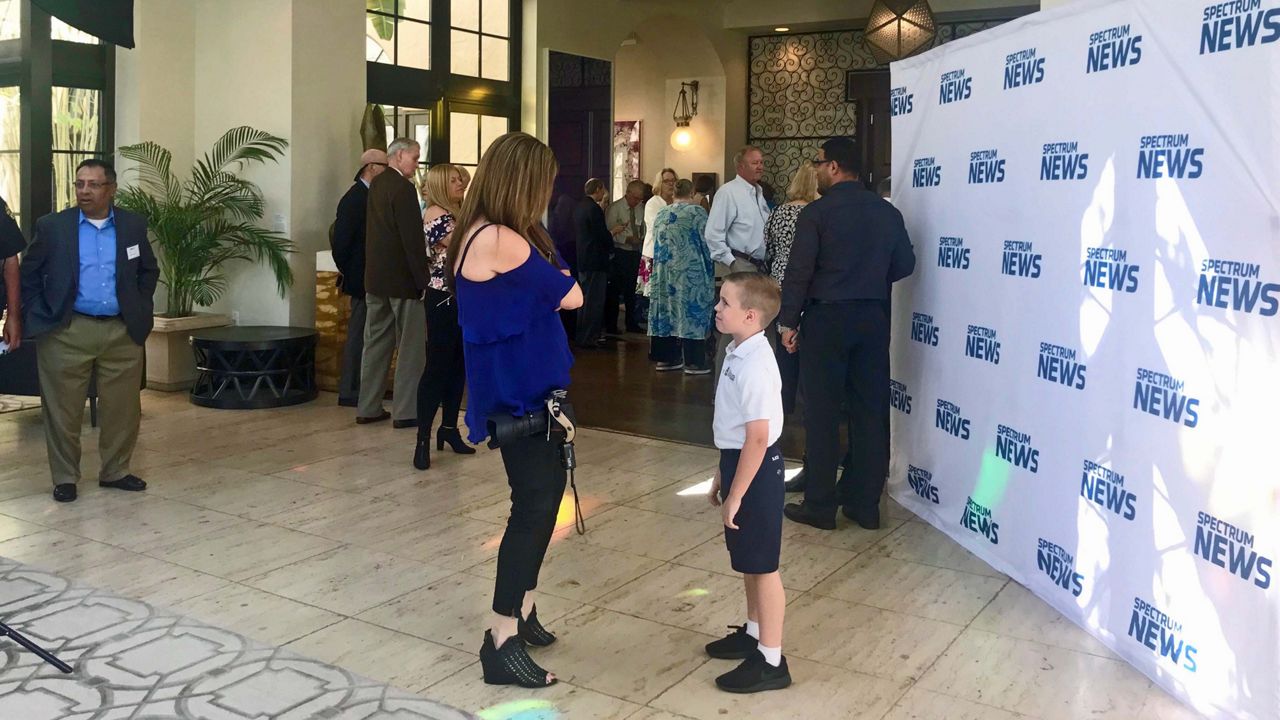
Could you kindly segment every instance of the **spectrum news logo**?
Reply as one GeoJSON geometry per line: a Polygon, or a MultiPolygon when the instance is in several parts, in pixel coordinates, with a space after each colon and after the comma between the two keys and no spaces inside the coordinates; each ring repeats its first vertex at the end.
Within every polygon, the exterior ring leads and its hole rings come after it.
{"type": "Polygon", "coordinates": [[[995,329],[976,325],[968,325],[965,343],[965,355],[971,358],[981,360],[997,366],[1000,361],[1001,342],[998,338],[998,333],[995,329]]]}
{"type": "Polygon", "coordinates": [[[969,165],[968,184],[994,184],[1003,183],[1006,177],[1006,160],[999,157],[998,149],[985,149],[971,152],[969,165]]]}
{"type": "Polygon", "coordinates": [[[997,427],[995,452],[997,457],[1013,465],[1024,469],[1034,474],[1038,472],[1040,455],[1040,451],[1033,446],[1031,435],[1000,423],[997,427]]]}
{"type": "Polygon", "coordinates": [[[1263,8],[1262,0],[1233,0],[1208,5],[1203,10],[1199,49],[1199,55],[1212,54],[1253,47],[1260,44],[1269,44],[1280,40],[1280,8],[1263,8]]]}
{"type": "Polygon", "coordinates": [[[1133,603],[1127,635],[1156,655],[1170,660],[1175,666],[1179,666],[1193,673],[1197,672],[1198,664],[1196,658],[1198,648],[1186,641],[1183,625],[1149,602],[1136,596],[1133,603]]]}
{"type": "Polygon", "coordinates": [[[1136,374],[1133,408],[1176,424],[1181,424],[1188,428],[1196,428],[1198,424],[1200,400],[1187,394],[1184,381],[1164,373],[1139,367],[1136,374]]]}
{"type": "Polygon", "coordinates": [[[1034,243],[1029,241],[1022,241],[1006,240],[1003,245],[1001,265],[1001,273],[1008,276],[1037,279],[1041,276],[1043,256],[1034,250],[1034,243]]]}
{"type": "Polygon", "coordinates": [[[1093,74],[1138,65],[1142,58],[1142,35],[1134,33],[1130,25],[1126,24],[1105,29],[1092,33],[1089,38],[1086,74],[1093,74]]]}
{"type": "Polygon", "coordinates": [[[1137,496],[1126,488],[1124,475],[1090,460],[1084,460],[1080,493],[1081,497],[1124,520],[1132,521],[1136,518],[1137,496]]]}
{"type": "Polygon", "coordinates": [[[914,106],[914,94],[908,92],[907,87],[903,86],[892,89],[890,94],[891,106],[891,116],[895,117],[912,114],[914,106]]]}
{"type": "Polygon", "coordinates": [[[971,433],[971,420],[963,416],[959,406],[947,400],[939,398],[936,405],[935,414],[935,427],[953,436],[963,440],[969,440],[971,433]]]}
{"type": "Polygon", "coordinates": [[[1042,154],[1040,180],[1047,181],[1082,180],[1088,178],[1088,171],[1089,153],[1080,151],[1079,141],[1060,141],[1062,142],[1045,143],[1042,148],[1042,154]]]}
{"type": "Polygon", "coordinates": [[[1201,510],[1197,515],[1194,551],[1200,558],[1220,568],[1227,570],[1233,575],[1264,590],[1270,588],[1273,563],[1270,557],[1259,554],[1255,548],[1256,535],[1201,510]]]}
{"type": "Polygon", "coordinates": [[[1280,284],[1261,281],[1262,268],[1260,264],[1221,259],[1207,259],[1202,262],[1197,289],[1196,302],[1201,305],[1270,317],[1275,316],[1280,308],[1280,284]]]}
{"type": "Polygon", "coordinates": [[[1047,576],[1055,585],[1070,592],[1075,597],[1082,595],[1084,575],[1076,570],[1075,558],[1070,552],[1057,544],[1043,538],[1039,538],[1036,552],[1037,560],[1037,568],[1047,576]]]}
{"type": "Polygon", "coordinates": [[[906,385],[899,381],[890,379],[890,403],[893,408],[907,415],[911,415],[912,403],[912,398],[906,385]]]}
{"type": "Polygon", "coordinates": [[[1203,176],[1205,148],[1194,146],[1189,133],[1168,134],[1147,135],[1140,138],[1137,175],[1137,179],[1159,179],[1164,178],[1196,180],[1203,176]]]}
{"type": "Polygon", "coordinates": [[[1076,349],[1041,341],[1039,348],[1039,357],[1037,365],[1037,378],[1078,390],[1084,390],[1086,385],[1087,365],[1079,361],[1076,349]]]}
{"type": "Polygon", "coordinates": [[[912,312],[911,339],[916,342],[935,347],[940,343],[940,328],[935,324],[933,316],[925,313],[912,312]]]}
{"type": "Polygon", "coordinates": [[[991,509],[974,501],[972,497],[967,497],[960,521],[960,525],[974,533],[983,537],[994,545],[999,544],[999,524],[995,519],[991,509]]]}
{"type": "Polygon", "coordinates": [[[934,157],[916,158],[913,163],[912,186],[917,188],[941,186],[942,181],[942,165],[938,163],[934,157]]]}
{"type": "Polygon", "coordinates": [[[909,486],[918,496],[935,504],[940,504],[939,488],[933,482],[933,474],[927,470],[913,465],[908,465],[907,480],[909,486]]]}
{"type": "Polygon", "coordinates": [[[963,270],[969,269],[971,257],[970,248],[966,247],[964,238],[944,236],[939,238],[937,259],[938,267],[963,270]]]}
{"type": "Polygon", "coordinates": [[[1087,247],[1083,270],[1083,282],[1085,286],[1127,293],[1136,293],[1139,287],[1140,265],[1129,263],[1127,249],[1102,247],[1087,247]]]}
{"type": "Polygon", "coordinates": [[[972,97],[972,77],[967,76],[965,69],[958,69],[944,73],[940,76],[939,91],[939,105],[949,104],[966,100],[972,97]]]}
{"type": "Polygon", "coordinates": [[[1030,48],[1008,54],[1006,58],[1003,89],[1007,90],[1042,83],[1045,78],[1045,58],[1038,56],[1037,48],[1030,48]]]}

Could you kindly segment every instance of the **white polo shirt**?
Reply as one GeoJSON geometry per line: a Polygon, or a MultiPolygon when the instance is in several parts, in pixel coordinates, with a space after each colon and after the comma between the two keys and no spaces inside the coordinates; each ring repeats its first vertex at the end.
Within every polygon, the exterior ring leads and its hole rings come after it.
{"type": "Polygon", "coordinates": [[[746,423],[766,418],[769,422],[769,445],[776,443],[782,432],[784,415],[781,396],[782,384],[774,352],[762,331],[750,337],[740,344],[735,341],[728,345],[721,375],[718,380],[713,425],[714,443],[718,449],[742,449],[746,440],[746,423]]]}

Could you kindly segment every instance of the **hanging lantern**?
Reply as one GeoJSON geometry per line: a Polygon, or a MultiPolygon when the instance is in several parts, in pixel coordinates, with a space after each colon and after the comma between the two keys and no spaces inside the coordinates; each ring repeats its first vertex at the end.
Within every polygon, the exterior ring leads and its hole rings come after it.
{"type": "Polygon", "coordinates": [[[865,39],[878,59],[898,60],[908,57],[929,46],[937,34],[934,16],[927,0],[875,0],[864,34],[865,39]]]}

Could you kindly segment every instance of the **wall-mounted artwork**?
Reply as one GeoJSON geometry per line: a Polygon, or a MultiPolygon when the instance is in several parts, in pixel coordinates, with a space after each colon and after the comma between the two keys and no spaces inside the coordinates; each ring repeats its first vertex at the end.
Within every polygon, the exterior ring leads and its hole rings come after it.
{"type": "Polygon", "coordinates": [[[614,122],[613,147],[613,177],[611,198],[616,199],[625,195],[626,185],[632,180],[640,178],[641,138],[641,120],[623,120],[614,122]]]}

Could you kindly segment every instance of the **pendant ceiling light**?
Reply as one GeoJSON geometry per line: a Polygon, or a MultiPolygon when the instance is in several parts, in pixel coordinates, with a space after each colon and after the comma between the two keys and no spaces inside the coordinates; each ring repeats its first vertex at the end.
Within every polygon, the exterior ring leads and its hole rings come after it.
{"type": "Polygon", "coordinates": [[[874,54],[881,60],[897,60],[905,58],[929,46],[937,33],[934,16],[927,0],[875,0],[864,35],[874,54]]]}

